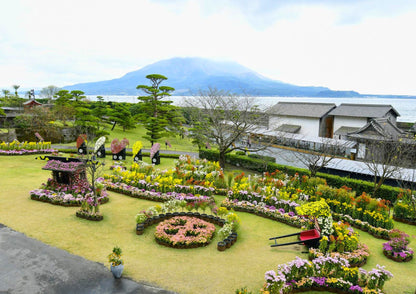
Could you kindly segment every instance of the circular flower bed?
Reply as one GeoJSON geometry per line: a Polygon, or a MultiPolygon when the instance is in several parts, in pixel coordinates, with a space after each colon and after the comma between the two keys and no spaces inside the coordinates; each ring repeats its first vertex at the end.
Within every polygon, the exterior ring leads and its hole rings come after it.
{"type": "Polygon", "coordinates": [[[177,216],[164,221],[157,226],[155,234],[155,239],[159,244],[175,248],[193,248],[205,246],[209,244],[215,231],[215,226],[212,224],[195,217],[177,216]]]}

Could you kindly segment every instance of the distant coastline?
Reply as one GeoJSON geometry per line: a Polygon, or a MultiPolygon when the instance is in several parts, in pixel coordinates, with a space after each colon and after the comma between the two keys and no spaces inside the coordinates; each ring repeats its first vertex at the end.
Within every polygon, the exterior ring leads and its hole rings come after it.
{"type": "Polygon", "coordinates": [[[116,96],[121,95],[135,95],[139,92],[136,89],[137,85],[148,85],[147,75],[156,73],[161,74],[167,78],[166,84],[175,89],[174,95],[183,96],[195,95],[201,89],[208,89],[208,87],[214,87],[220,90],[228,91],[237,95],[244,94],[255,96],[270,97],[314,97],[318,98],[323,97],[331,98],[378,97],[400,99],[416,99],[416,96],[405,95],[363,94],[351,89],[346,90],[336,89],[331,89],[325,86],[314,85],[302,86],[289,83],[269,78],[242,65],[231,61],[219,61],[198,57],[175,57],[158,61],[143,67],[137,70],[126,73],[124,76],[114,79],[92,82],[80,83],[73,85],[64,86],[63,89],[70,90],[80,90],[89,95],[99,95],[103,93],[116,96]]]}
{"type": "MultiPolygon", "coordinates": [[[[259,106],[265,108],[269,107],[281,101],[311,102],[314,103],[334,103],[338,105],[342,103],[369,104],[385,104],[392,105],[400,114],[397,121],[408,122],[416,122],[416,96],[398,96],[389,95],[385,96],[369,95],[368,96],[352,97],[295,97],[278,97],[274,96],[260,97],[252,96],[258,102],[259,106]]],[[[105,101],[136,103],[138,102],[137,97],[132,95],[127,96],[115,95],[101,95],[105,101]]],[[[183,106],[183,99],[190,96],[172,96],[168,98],[172,100],[174,105],[183,106]]],[[[97,95],[87,95],[88,99],[95,101],[97,95]]]]}

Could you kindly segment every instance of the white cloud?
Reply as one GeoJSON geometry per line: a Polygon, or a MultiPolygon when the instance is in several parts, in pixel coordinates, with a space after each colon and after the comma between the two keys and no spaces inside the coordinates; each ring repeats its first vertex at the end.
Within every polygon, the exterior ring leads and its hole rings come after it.
{"type": "Polygon", "coordinates": [[[24,87],[42,87],[52,84],[60,86],[76,83],[116,78],[126,73],[156,61],[176,56],[197,56],[236,61],[269,77],[294,84],[324,86],[339,90],[356,90],[363,93],[407,94],[416,95],[416,86],[410,71],[416,66],[414,55],[416,47],[411,31],[416,25],[416,10],[411,1],[377,1],[371,0],[353,1],[305,0],[291,1],[289,6],[288,1],[248,1],[138,0],[103,1],[81,0],[64,1],[42,0],[1,1],[0,9],[5,12],[0,20],[0,88],[6,88],[18,83],[24,87]]]}

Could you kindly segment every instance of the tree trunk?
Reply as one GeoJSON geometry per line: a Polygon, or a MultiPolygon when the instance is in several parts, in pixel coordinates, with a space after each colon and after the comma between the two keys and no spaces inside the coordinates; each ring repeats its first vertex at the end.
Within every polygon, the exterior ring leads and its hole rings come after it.
{"type": "Polygon", "coordinates": [[[376,195],[377,197],[377,193],[384,181],[384,177],[383,179],[381,176],[378,182],[375,182],[374,188],[373,190],[373,194],[372,196],[373,198],[377,198],[376,195]]]}
{"type": "Polygon", "coordinates": [[[96,168],[95,163],[91,162],[88,164],[91,164],[91,174],[92,188],[93,192],[94,206],[94,212],[97,213],[99,212],[98,197],[97,192],[96,194],[95,183],[95,170],[96,168]]]}
{"type": "Polygon", "coordinates": [[[225,151],[221,151],[220,149],[219,154],[219,163],[220,167],[224,170],[225,168],[226,159],[225,155],[226,155],[225,151]]]}
{"type": "Polygon", "coordinates": [[[320,168],[314,165],[310,164],[309,166],[310,176],[311,178],[316,176],[316,174],[320,168]]]}

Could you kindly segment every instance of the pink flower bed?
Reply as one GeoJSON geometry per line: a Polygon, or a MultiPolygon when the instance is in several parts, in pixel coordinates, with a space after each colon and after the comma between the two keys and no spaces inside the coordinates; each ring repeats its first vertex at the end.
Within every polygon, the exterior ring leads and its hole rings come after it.
{"type": "Polygon", "coordinates": [[[164,221],[159,224],[156,229],[155,234],[156,241],[160,244],[172,247],[183,248],[194,248],[209,245],[215,231],[215,226],[210,223],[194,217],[178,216],[179,217],[174,217],[164,221]]]}
{"type": "Polygon", "coordinates": [[[63,162],[59,160],[49,160],[45,166],[44,165],[43,169],[48,170],[56,170],[63,171],[74,172],[81,169],[85,166],[84,162],[63,162]]]}
{"type": "Polygon", "coordinates": [[[58,150],[53,149],[49,149],[35,150],[37,149],[31,150],[22,149],[20,150],[0,150],[0,155],[21,155],[40,154],[46,154],[55,152],[58,150]]]}

